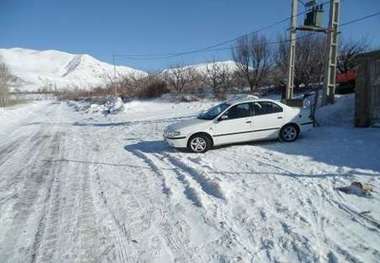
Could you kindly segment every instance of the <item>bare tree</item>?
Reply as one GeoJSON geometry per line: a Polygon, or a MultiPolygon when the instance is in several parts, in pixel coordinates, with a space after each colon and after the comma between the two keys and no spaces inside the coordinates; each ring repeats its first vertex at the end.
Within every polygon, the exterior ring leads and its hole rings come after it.
{"type": "MultiPolygon", "coordinates": [[[[320,83],[322,80],[324,71],[323,68],[326,49],[326,45],[325,38],[320,35],[304,33],[297,39],[295,66],[295,77],[294,82],[296,87],[303,85],[308,86],[314,83],[320,83]]],[[[274,79],[277,84],[285,85],[286,81],[288,68],[289,42],[285,36],[279,36],[279,44],[275,56],[275,62],[276,66],[274,70],[274,79]]]]}
{"type": "Polygon", "coordinates": [[[237,40],[236,45],[232,50],[232,55],[237,67],[238,67],[241,76],[245,78],[250,88],[251,92],[254,92],[259,87],[263,84],[267,77],[272,65],[272,51],[268,42],[265,36],[260,36],[255,34],[250,37],[246,36],[241,38],[237,40]]]}
{"type": "Polygon", "coordinates": [[[369,45],[367,39],[363,38],[363,39],[356,41],[352,40],[348,40],[348,41],[343,40],[341,44],[338,59],[337,68],[339,73],[344,73],[349,71],[355,69],[357,65],[356,58],[359,54],[368,51],[369,47],[369,45]]]}
{"type": "Polygon", "coordinates": [[[176,93],[183,93],[186,89],[191,87],[193,83],[199,80],[199,75],[195,70],[194,68],[190,67],[185,67],[182,65],[175,65],[170,67],[170,69],[165,71],[164,74],[164,79],[167,81],[168,85],[174,89],[176,93]]]}
{"type": "Polygon", "coordinates": [[[208,64],[206,68],[206,73],[203,79],[205,84],[209,87],[211,87],[215,96],[219,98],[224,98],[226,90],[230,88],[232,86],[233,76],[231,70],[227,65],[223,63],[219,63],[214,60],[213,62],[208,64]]]}

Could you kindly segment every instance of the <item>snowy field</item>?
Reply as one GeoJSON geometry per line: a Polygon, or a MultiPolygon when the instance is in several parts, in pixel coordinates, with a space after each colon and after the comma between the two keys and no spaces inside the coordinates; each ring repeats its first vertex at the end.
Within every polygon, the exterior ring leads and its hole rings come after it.
{"type": "Polygon", "coordinates": [[[162,140],[162,133],[165,126],[180,119],[187,118],[210,106],[211,102],[169,103],[155,101],[126,103],[124,112],[114,115],[77,111],[72,104],[53,102],[37,102],[0,111],[0,262],[248,262],[380,262],[380,129],[355,129],[351,127],[352,97],[342,97],[336,105],[327,107],[319,115],[322,126],[305,134],[294,143],[260,142],[218,148],[203,154],[193,154],[170,149],[162,140]],[[376,191],[369,196],[342,193],[334,188],[350,185],[353,180],[372,184],[376,191]]]}

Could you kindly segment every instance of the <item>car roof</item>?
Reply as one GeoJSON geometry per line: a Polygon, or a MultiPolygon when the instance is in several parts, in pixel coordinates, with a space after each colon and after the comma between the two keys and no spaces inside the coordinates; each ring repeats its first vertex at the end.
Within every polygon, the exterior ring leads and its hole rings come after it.
{"type": "Polygon", "coordinates": [[[257,96],[247,95],[249,96],[241,97],[234,97],[226,101],[227,103],[232,105],[237,104],[249,102],[269,101],[276,103],[280,103],[280,102],[275,100],[262,98],[258,98],[257,96]]]}

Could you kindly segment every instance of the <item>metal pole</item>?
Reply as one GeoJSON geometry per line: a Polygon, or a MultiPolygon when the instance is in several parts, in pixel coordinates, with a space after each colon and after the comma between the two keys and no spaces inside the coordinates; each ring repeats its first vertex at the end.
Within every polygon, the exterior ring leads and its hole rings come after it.
{"type": "Polygon", "coordinates": [[[114,86],[114,95],[117,96],[117,91],[116,76],[116,67],[115,54],[112,54],[113,65],[114,73],[113,80],[112,82],[114,86]]]}
{"type": "Polygon", "coordinates": [[[296,41],[296,34],[297,22],[298,0],[292,0],[291,16],[290,37],[289,61],[288,72],[288,80],[286,92],[286,99],[292,99],[293,97],[294,83],[295,67],[295,63],[296,41]]]}
{"type": "Polygon", "coordinates": [[[328,53],[326,57],[326,65],[323,90],[322,104],[325,105],[329,103],[334,103],[336,83],[336,69],[337,65],[338,43],[338,31],[340,12],[340,0],[330,0],[330,15],[328,32],[327,39],[328,49],[329,47],[328,53]]]}

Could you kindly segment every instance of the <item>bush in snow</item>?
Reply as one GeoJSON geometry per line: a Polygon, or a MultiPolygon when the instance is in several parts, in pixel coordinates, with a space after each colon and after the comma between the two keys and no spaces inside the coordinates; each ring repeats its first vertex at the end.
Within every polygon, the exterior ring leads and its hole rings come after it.
{"type": "Polygon", "coordinates": [[[162,95],[170,92],[170,91],[167,86],[167,83],[161,79],[153,75],[151,75],[141,80],[142,84],[143,84],[136,93],[136,96],[140,98],[154,98],[162,96],[162,95]]]}

